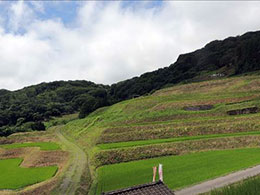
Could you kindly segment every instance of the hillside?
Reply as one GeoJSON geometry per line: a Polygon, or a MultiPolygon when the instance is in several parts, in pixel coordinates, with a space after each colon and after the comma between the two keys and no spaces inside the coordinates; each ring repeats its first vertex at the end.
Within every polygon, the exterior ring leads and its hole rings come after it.
{"type": "Polygon", "coordinates": [[[253,166],[260,163],[259,149],[260,133],[259,113],[260,103],[260,76],[256,75],[236,77],[179,85],[157,91],[151,95],[141,97],[121,102],[111,106],[99,109],[83,119],[71,121],[62,128],[62,132],[71,138],[83,148],[89,157],[89,171],[84,175],[91,175],[93,183],[91,193],[96,194],[102,191],[107,191],[139,184],[150,182],[151,176],[151,167],[162,162],[166,168],[165,179],[166,184],[174,190],[213,178],[248,167],[253,166]],[[123,182],[120,178],[129,178],[123,182]],[[227,114],[231,111],[236,114],[227,114]]]}
{"type": "Polygon", "coordinates": [[[6,136],[16,132],[35,130],[45,130],[42,121],[48,120],[53,117],[73,113],[80,112],[79,118],[83,118],[90,113],[98,108],[138,96],[148,94],[164,87],[174,85],[180,83],[186,83],[190,82],[215,79],[221,77],[228,77],[260,70],[260,31],[256,32],[250,32],[240,36],[228,38],[222,41],[214,41],[208,44],[203,48],[187,54],[180,55],[177,61],[168,67],[164,68],[124,81],[109,86],[105,85],[99,85],[92,82],[84,81],[59,81],[31,86],[16,91],[0,90],[0,136],[6,136]]]}
{"type": "MultiPolygon", "coordinates": [[[[59,194],[59,193],[94,194],[149,182],[151,181],[152,167],[162,163],[164,168],[164,181],[171,189],[176,190],[243,169],[260,164],[260,150],[259,146],[260,136],[259,110],[260,106],[260,75],[250,75],[225,78],[187,84],[180,84],[172,87],[159,90],[149,95],[120,102],[110,106],[100,108],[82,119],[75,118],[75,114],[58,117],[45,122],[46,131],[14,134],[7,137],[0,137],[0,144],[10,144],[8,145],[0,145],[0,159],[6,168],[13,167],[16,179],[20,176],[17,172],[19,159],[12,163],[3,159],[12,158],[24,159],[25,163],[34,167],[45,165],[58,165],[58,175],[48,174],[48,181],[20,189],[23,191],[59,194]],[[53,149],[53,151],[42,151],[34,147],[53,149]]],[[[0,188],[17,188],[16,184],[13,179],[11,186],[4,182],[0,188]]],[[[35,179],[28,175],[24,186],[35,183],[35,179]],[[29,182],[30,178],[34,180],[29,182]]]]}
{"type": "Polygon", "coordinates": [[[260,31],[255,32],[249,32],[241,36],[234,37],[230,37],[222,41],[218,40],[210,42],[203,48],[190,53],[180,55],[176,62],[167,67],[148,73],[142,75],[113,85],[111,87],[111,95],[118,99],[127,99],[135,95],[142,95],[161,88],[166,85],[171,85],[182,82],[189,82],[207,80],[219,77],[228,77],[253,71],[260,70],[260,31]]]}
{"type": "Polygon", "coordinates": [[[0,135],[9,135],[15,132],[20,132],[34,130],[45,130],[45,128],[41,122],[41,121],[48,120],[52,117],[62,116],[63,115],[78,112],[85,103],[94,99],[94,101],[88,111],[89,113],[99,107],[105,106],[109,104],[108,90],[109,86],[93,84],[93,82],[83,81],[55,81],[57,82],[46,83],[42,83],[38,85],[27,87],[13,92],[5,90],[0,90],[0,135]]]}

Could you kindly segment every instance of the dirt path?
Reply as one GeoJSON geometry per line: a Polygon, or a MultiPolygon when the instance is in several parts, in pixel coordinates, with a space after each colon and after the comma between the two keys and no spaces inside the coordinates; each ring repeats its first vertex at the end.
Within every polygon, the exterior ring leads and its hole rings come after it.
{"type": "Polygon", "coordinates": [[[78,187],[79,186],[81,177],[87,164],[87,157],[84,151],[75,144],[70,141],[63,135],[59,129],[56,130],[56,135],[58,136],[60,140],[71,153],[73,155],[71,159],[70,166],[66,171],[63,178],[61,185],[58,188],[58,193],[64,195],[64,194],[73,195],[78,187]]]}
{"type": "Polygon", "coordinates": [[[208,192],[216,188],[222,187],[239,181],[251,176],[254,176],[260,174],[260,165],[254,167],[243,170],[236,172],[232,173],[228,175],[211,180],[205,182],[197,185],[193,186],[177,191],[175,191],[175,195],[194,195],[202,193],[208,192]]]}

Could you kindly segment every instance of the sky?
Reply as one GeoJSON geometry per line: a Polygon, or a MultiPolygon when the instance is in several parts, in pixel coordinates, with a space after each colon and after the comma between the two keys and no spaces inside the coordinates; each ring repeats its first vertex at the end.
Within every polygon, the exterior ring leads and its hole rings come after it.
{"type": "Polygon", "coordinates": [[[58,80],[88,80],[97,83],[110,84],[134,77],[149,71],[168,66],[176,61],[180,54],[191,52],[204,46],[209,42],[217,39],[220,40],[230,36],[242,35],[246,32],[260,30],[260,2],[254,1],[146,1],[46,1],[0,1],[0,88],[15,90],[29,85],[58,80]]]}

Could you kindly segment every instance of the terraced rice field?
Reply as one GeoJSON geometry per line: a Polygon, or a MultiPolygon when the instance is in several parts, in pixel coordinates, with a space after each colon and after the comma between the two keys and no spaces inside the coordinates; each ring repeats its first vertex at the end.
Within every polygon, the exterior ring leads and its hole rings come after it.
{"type": "MultiPolygon", "coordinates": [[[[0,146],[0,190],[24,190],[25,187],[51,179],[59,171],[64,167],[64,165],[68,158],[68,152],[62,151],[60,145],[54,142],[21,142],[23,143],[4,144],[0,146]]],[[[41,186],[46,185],[46,187],[42,188],[41,191],[49,190],[48,187],[51,183],[46,182],[39,185],[41,186]]],[[[19,135],[15,138],[18,140],[23,140],[24,137],[19,135]]],[[[33,191],[35,188],[31,188],[31,194],[40,192],[38,191],[33,191]]],[[[25,138],[28,139],[29,135],[25,138]]]]}
{"type": "Polygon", "coordinates": [[[58,166],[38,167],[26,168],[20,167],[20,163],[21,164],[23,160],[21,159],[3,159],[5,160],[0,160],[0,189],[19,189],[27,186],[30,185],[44,181],[54,176],[58,169],[58,166]]]}
{"type": "Polygon", "coordinates": [[[38,147],[42,150],[57,150],[61,149],[59,145],[57,143],[51,142],[32,142],[30,143],[18,143],[10,144],[0,145],[0,148],[9,149],[19,148],[30,147],[38,147]]]}
{"type": "MultiPolygon", "coordinates": [[[[63,132],[74,139],[85,151],[88,155],[89,159],[90,174],[93,180],[92,191],[92,195],[105,177],[97,177],[96,170],[100,167],[125,162],[140,160],[144,162],[148,159],[172,155],[179,158],[183,155],[205,151],[226,150],[238,148],[255,148],[259,147],[260,139],[260,112],[235,115],[229,115],[227,111],[256,107],[260,108],[260,76],[256,75],[251,76],[238,77],[187,84],[179,85],[157,91],[153,94],[121,102],[109,107],[102,108],[92,113],[84,119],[76,120],[70,122],[64,126],[63,132]],[[208,106],[209,110],[193,110],[188,107],[208,106]]],[[[199,182],[192,175],[190,183],[182,183],[170,187],[177,188],[199,182]]],[[[214,177],[212,176],[201,178],[200,181],[214,177]]],[[[213,164],[222,158],[212,161],[213,164]]],[[[197,168],[203,168],[199,163],[197,168]]],[[[146,180],[137,180],[140,182],[146,182],[146,180]]],[[[226,173],[225,168],[221,174],[226,173]]],[[[129,180],[129,185],[134,184],[129,180]]],[[[122,173],[126,170],[122,168],[122,173]]]]}
{"type": "Polygon", "coordinates": [[[98,169],[98,177],[99,183],[97,195],[102,191],[109,191],[127,187],[144,183],[149,183],[152,179],[152,167],[162,163],[164,171],[164,182],[172,189],[176,189],[220,176],[232,172],[252,166],[260,163],[260,148],[252,148],[248,149],[242,149],[218,151],[214,151],[202,152],[178,156],[172,156],[149,159],[148,160],[134,161],[130,162],[104,166],[98,169]]]}

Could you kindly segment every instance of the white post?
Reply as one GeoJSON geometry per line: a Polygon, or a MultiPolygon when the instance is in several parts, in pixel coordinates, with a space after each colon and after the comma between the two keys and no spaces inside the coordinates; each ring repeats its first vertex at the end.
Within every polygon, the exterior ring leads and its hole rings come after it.
{"type": "Polygon", "coordinates": [[[159,176],[159,180],[162,181],[163,181],[163,171],[162,164],[159,164],[159,170],[158,168],[159,176]]]}

